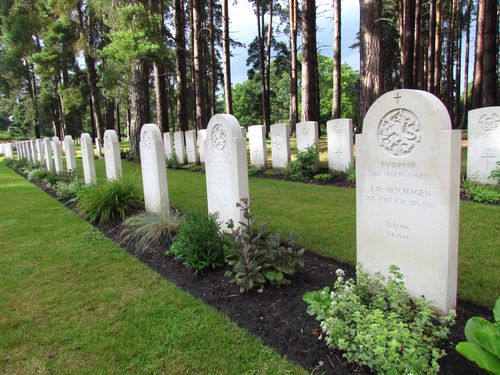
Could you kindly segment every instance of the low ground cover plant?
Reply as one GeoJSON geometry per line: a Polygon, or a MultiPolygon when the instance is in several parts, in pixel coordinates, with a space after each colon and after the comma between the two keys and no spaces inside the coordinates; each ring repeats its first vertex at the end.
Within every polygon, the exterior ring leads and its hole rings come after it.
{"type": "Polygon", "coordinates": [[[214,269],[224,264],[224,237],[220,228],[220,224],[216,215],[211,215],[207,216],[194,211],[189,212],[185,215],[172,245],[166,255],[172,255],[183,261],[187,268],[195,274],[199,274],[208,269],[214,269]]]}
{"type": "Polygon", "coordinates": [[[318,156],[318,148],[315,146],[311,146],[303,151],[299,151],[297,154],[297,159],[291,162],[288,167],[286,171],[287,174],[290,179],[296,181],[301,181],[303,182],[312,180],[315,172],[317,168],[318,156]]]}
{"type": "Polygon", "coordinates": [[[80,181],[76,179],[69,182],[61,181],[57,182],[54,189],[58,198],[64,200],[74,200],[77,196],[78,192],[86,186],[80,181]]]}
{"type": "Polygon", "coordinates": [[[498,186],[494,186],[480,183],[469,179],[463,180],[463,187],[466,195],[473,201],[479,203],[486,203],[493,204],[497,203],[500,199],[500,189],[498,186]]]}
{"type": "Polygon", "coordinates": [[[226,252],[228,263],[233,269],[226,273],[231,283],[235,283],[240,286],[240,293],[256,288],[258,292],[262,292],[267,282],[276,286],[286,285],[291,282],[290,278],[295,272],[297,266],[303,266],[302,256],[306,250],[297,246],[298,238],[295,234],[291,233],[288,239],[284,239],[278,234],[272,234],[266,224],[257,226],[254,219],[250,213],[250,203],[248,199],[243,199],[237,205],[243,212],[244,219],[236,229],[234,223],[230,222],[228,227],[232,229],[232,239],[228,241],[226,252]]]}
{"type": "Polygon", "coordinates": [[[461,342],[456,346],[456,350],[465,357],[476,364],[481,368],[492,374],[500,374],[500,298],[497,298],[493,311],[494,323],[490,322],[482,317],[473,317],[468,320],[465,327],[466,342],[461,342]]]}
{"type": "Polygon", "coordinates": [[[78,191],[76,198],[82,217],[92,223],[97,224],[104,224],[116,219],[122,220],[140,210],[144,208],[142,194],[137,184],[127,179],[115,181],[110,181],[84,189],[78,191]]]}
{"type": "Polygon", "coordinates": [[[346,359],[361,366],[366,366],[376,373],[385,374],[437,374],[439,370],[438,360],[446,354],[440,346],[449,334],[449,329],[454,323],[456,314],[452,310],[448,316],[437,317],[430,302],[423,297],[413,300],[406,291],[403,276],[397,267],[391,265],[388,278],[378,274],[370,277],[358,264],[357,271],[357,280],[345,279],[345,271],[337,270],[337,279],[332,290],[327,287],[321,290],[306,293],[303,298],[308,305],[308,313],[315,316],[321,323],[327,345],[333,348],[342,350],[346,359]]]}
{"type": "Polygon", "coordinates": [[[180,218],[179,214],[175,209],[171,209],[170,212],[163,210],[159,212],[144,212],[127,218],[124,222],[120,233],[120,237],[122,241],[133,243],[137,253],[141,254],[144,250],[153,246],[165,247],[171,242],[178,230],[180,223],[180,218]]]}
{"type": "Polygon", "coordinates": [[[166,167],[170,169],[180,169],[182,166],[179,161],[176,154],[174,153],[173,152],[166,160],[166,167]]]}
{"type": "Polygon", "coordinates": [[[497,162],[496,164],[496,168],[491,172],[490,177],[491,178],[496,180],[497,185],[500,185],[500,162],[497,162]]]}

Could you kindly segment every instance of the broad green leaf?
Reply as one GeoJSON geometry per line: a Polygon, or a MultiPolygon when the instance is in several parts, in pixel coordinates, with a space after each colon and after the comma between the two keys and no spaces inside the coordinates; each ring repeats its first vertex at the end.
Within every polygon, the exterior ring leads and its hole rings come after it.
{"type": "Polygon", "coordinates": [[[478,345],[473,343],[467,342],[461,342],[456,346],[456,350],[465,357],[471,361],[475,363],[481,368],[486,370],[496,375],[500,375],[500,359],[488,352],[478,345]]]}
{"type": "Polygon", "coordinates": [[[495,321],[496,322],[500,322],[500,297],[498,298],[497,298],[494,309],[493,308],[493,313],[495,321]]]}
{"type": "Polygon", "coordinates": [[[471,342],[481,345],[476,336],[476,332],[479,330],[483,329],[487,329],[487,327],[492,324],[487,320],[481,317],[471,317],[467,322],[465,328],[465,335],[468,341],[471,342]]]}

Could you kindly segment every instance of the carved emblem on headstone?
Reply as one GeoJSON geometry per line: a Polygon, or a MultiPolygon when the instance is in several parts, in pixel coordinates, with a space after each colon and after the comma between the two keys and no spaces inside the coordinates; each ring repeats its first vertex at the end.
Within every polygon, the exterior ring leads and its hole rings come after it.
{"type": "Polygon", "coordinates": [[[110,149],[112,148],[112,142],[110,137],[109,136],[105,136],[104,140],[104,144],[105,148],[109,150],[110,149]]]}
{"type": "Polygon", "coordinates": [[[212,144],[212,145],[216,150],[220,151],[224,150],[226,143],[226,137],[227,139],[226,133],[222,125],[218,124],[213,127],[211,134],[212,144]]]}
{"type": "Polygon", "coordinates": [[[389,112],[383,117],[378,126],[378,135],[379,145],[383,148],[385,152],[392,156],[401,157],[409,154],[416,149],[417,146],[420,142],[420,126],[417,117],[410,110],[399,108],[389,112]]]}
{"type": "Polygon", "coordinates": [[[145,148],[145,149],[149,150],[151,147],[152,140],[151,137],[150,132],[147,130],[145,130],[142,135],[142,142],[145,148]]]}
{"type": "Polygon", "coordinates": [[[496,113],[492,113],[488,114],[484,114],[480,117],[479,122],[481,129],[486,131],[490,131],[495,129],[499,126],[500,122],[500,119],[496,113]]]}
{"type": "Polygon", "coordinates": [[[274,138],[274,142],[277,150],[281,150],[282,149],[285,142],[282,136],[278,134],[274,138]]]}

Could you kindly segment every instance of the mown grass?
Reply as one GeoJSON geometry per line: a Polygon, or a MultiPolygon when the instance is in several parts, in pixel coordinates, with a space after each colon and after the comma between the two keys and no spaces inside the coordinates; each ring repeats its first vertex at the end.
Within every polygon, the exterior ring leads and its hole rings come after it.
{"type": "MultiPolygon", "coordinates": [[[[301,369],[262,344],[260,340],[240,329],[228,319],[163,279],[48,195],[0,163],[0,374],[171,374],[304,373],[301,369]]],[[[125,163],[127,174],[137,166],[125,163]]]]}
{"type": "MultiPolygon", "coordinates": [[[[355,248],[355,189],[351,189],[332,186],[317,185],[250,177],[250,194],[254,200],[253,211],[258,221],[270,222],[276,230],[286,233],[293,230],[300,236],[302,244],[309,250],[353,265],[356,261],[355,248]]],[[[500,240],[500,207],[461,201],[459,269],[459,297],[472,302],[488,306],[493,306],[500,289],[500,258],[498,251],[500,240]]],[[[172,203],[182,209],[194,209],[203,212],[207,211],[205,174],[178,170],[168,170],[169,193],[172,203]]],[[[123,161],[123,173],[141,181],[140,163],[123,161]]],[[[96,160],[97,177],[104,180],[105,176],[103,161],[96,160]]]]}

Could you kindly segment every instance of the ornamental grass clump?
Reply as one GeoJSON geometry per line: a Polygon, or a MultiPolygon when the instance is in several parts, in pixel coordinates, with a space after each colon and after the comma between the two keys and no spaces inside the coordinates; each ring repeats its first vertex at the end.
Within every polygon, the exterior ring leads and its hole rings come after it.
{"type": "Polygon", "coordinates": [[[123,242],[132,243],[136,250],[136,253],[141,254],[147,249],[153,246],[163,247],[170,243],[177,232],[180,224],[180,217],[177,211],[171,209],[170,212],[163,210],[159,212],[144,212],[130,217],[125,220],[122,226],[120,237],[123,242]]]}
{"type": "Polygon", "coordinates": [[[137,184],[129,180],[124,179],[116,181],[109,181],[99,185],[95,185],[79,191],[76,198],[82,217],[92,223],[99,224],[109,223],[113,220],[118,219],[124,220],[127,217],[144,208],[141,191],[137,184]]]}
{"type": "Polygon", "coordinates": [[[357,266],[357,281],[350,279],[346,280],[343,270],[337,270],[337,278],[332,291],[328,287],[318,291],[306,293],[303,298],[308,305],[308,313],[315,316],[321,323],[321,328],[325,335],[327,346],[344,351],[344,358],[361,366],[366,366],[378,374],[437,374],[439,370],[438,360],[446,354],[440,346],[450,333],[449,327],[453,326],[456,315],[454,309],[447,316],[437,317],[430,302],[423,297],[412,300],[405,287],[402,274],[396,266],[390,266],[388,278],[378,274],[370,276],[357,266]]]}

